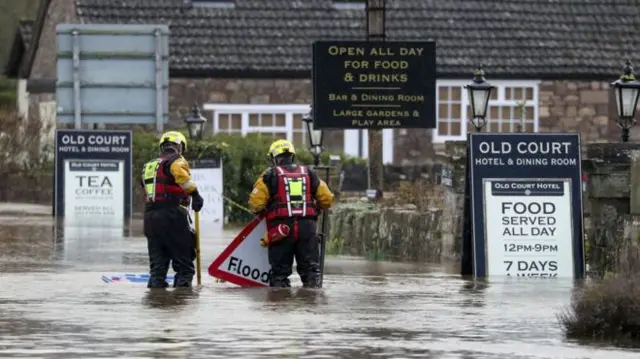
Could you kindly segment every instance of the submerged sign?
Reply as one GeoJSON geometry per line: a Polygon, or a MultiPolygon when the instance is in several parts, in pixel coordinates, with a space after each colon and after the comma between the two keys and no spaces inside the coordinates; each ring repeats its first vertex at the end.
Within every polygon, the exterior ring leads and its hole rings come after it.
{"type": "Polygon", "coordinates": [[[586,267],[584,261],[580,139],[578,134],[551,133],[529,134],[512,133],[506,134],[472,133],[470,137],[470,166],[472,205],[473,260],[474,274],[479,277],[502,276],[565,278],[582,278],[586,267]]]}
{"type": "Polygon", "coordinates": [[[346,128],[369,129],[398,128],[435,128],[436,69],[435,52],[435,41],[397,42],[333,41],[316,41],[313,45],[314,128],[331,128],[342,129],[346,128]]]}
{"type": "Polygon", "coordinates": [[[64,187],[65,223],[79,224],[89,224],[111,226],[123,226],[125,215],[124,216],[125,191],[123,169],[124,161],[112,160],[65,160],[64,187]]]}
{"type": "Polygon", "coordinates": [[[58,217],[64,217],[64,223],[71,226],[84,225],[107,227],[122,227],[131,216],[132,187],[131,180],[132,153],[131,148],[131,131],[60,130],[56,131],[55,199],[54,214],[58,217]]]}
{"type": "Polygon", "coordinates": [[[204,230],[223,232],[224,220],[224,203],[221,194],[223,191],[223,168],[221,158],[204,159],[194,160],[191,164],[191,175],[198,188],[198,191],[204,200],[204,205],[200,212],[200,224],[204,230]]]}
{"type": "Polygon", "coordinates": [[[263,216],[258,216],[253,219],[238,235],[229,245],[211,264],[208,269],[209,275],[240,286],[247,287],[262,287],[269,286],[271,274],[271,268],[268,257],[268,248],[260,246],[260,239],[263,238],[266,232],[266,221],[263,216]]]}

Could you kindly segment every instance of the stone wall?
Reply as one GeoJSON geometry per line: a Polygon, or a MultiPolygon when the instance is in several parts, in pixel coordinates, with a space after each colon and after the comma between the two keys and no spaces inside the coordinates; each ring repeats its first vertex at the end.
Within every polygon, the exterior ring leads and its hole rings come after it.
{"type": "Polygon", "coordinates": [[[442,221],[442,210],[434,209],[426,213],[417,212],[412,206],[379,209],[363,203],[355,204],[337,205],[332,211],[330,219],[331,223],[328,240],[342,242],[342,254],[379,257],[390,260],[425,261],[440,260],[444,245],[440,225],[442,221]]]}
{"type": "MultiPolygon", "coordinates": [[[[541,81],[539,97],[539,131],[544,132],[567,132],[580,131],[583,143],[619,141],[620,132],[615,124],[615,109],[610,104],[611,91],[607,82],[553,81],[541,81]]],[[[311,104],[312,86],[310,80],[302,79],[196,79],[172,78],[170,84],[170,97],[169,101],[170,121],[168,129],[183,125],[183,120],[189,113],[190,108],[194,103],[249,104],[311,104]]],[[[394,165],[431,165],[435,160],[436,152],[443,152],[444,144],[432,144],[432,130],[414,130],[400,129],[395,131],[394,142],[394,165]]],[[[326,131],[325,143],[330,151],[342,151],[344,147],[344,135],[342,130],[326,131]]],[[[30,111],[39,112],[38,102],[54,100],[54,94],[37,94],[30,97],[30,111]]],[[[640,139],[640,132],[634,127],[631,132],[632,139],[640,139]]],[[[41,66],[49,67],[48,63],[42,61],[41,66]]],[[[210,122],[205,131],[211,132],[210,122]]],[[[211,113],[205,113],[206,117],[211,117],[211,113]]]]}
{"type": "MultiPolygon", "coordinates": [[[[207,103],[230,104],[308,104],[312,103],[311,90],[311,80],[305,79],[293,79],[287,80],[271,79],[196,79],[174,78],[170,80],[169,96],[170,126],[182,126],[184,118],[189,114],[190,108],[194,103],[203,104],[207,103]]],[[[343,139],[343,131],[336,131],[326,130],[324,140],[327,150],[342,152],[344,148],[343,139]]],[[[212,131],[212,122],[204,130],[209,133],[212,131]]],[[[208,118],[212,113],[205,113],[208,118]]]]}
{"type": "Polygon", "coordinates": [[[572,132],[577,131],[581,133],[583,143],[618,140],[620,134],[613,120],[616,115],[614,106],[610,106],[614,101],[610,98],[613,96],[608,82],[588,81],[542,81],[539,90],[539,124],[541,132],[572,132]]]}
{"type": "Polygon", "coordinates": [[[587,194],[591,209],[590,220],[591,226],[585,228],[587,235],[587,261],[593,274],[603,276],[609,273],[631,272],[640,274],[640,145],[632,143],[616,143],[612,144],[590,144],[587,149],[588,159],[583,162],[583,168],[589,173],[587,194]]]}

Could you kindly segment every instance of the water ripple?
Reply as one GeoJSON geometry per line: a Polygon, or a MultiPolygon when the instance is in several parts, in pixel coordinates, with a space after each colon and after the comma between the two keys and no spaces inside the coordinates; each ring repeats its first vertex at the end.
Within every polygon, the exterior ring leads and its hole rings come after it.
{"type": "MultiPolygon", "coordinates": [[[[573,283],[564,281],[508,280],[485,283],[464,281],[439,264],[410,264],[366,261],[350,257],[328,258],[324,290],[293,289],[289,290],[245,289],[217,283],[204,273],[204,287],[197,291],[148,291],[143,284],[105,284],[99,279],[102,272],[146,272],[146,241],[142,238],[127,238],[110,235],[61,240],[52,238],[52,229],[44,226],[0,227],[0,349],[0,357],[5,358],[254,358],[436,358],[478,359],[639,358],[640,352],[600,347],[585,347],[564,340],[555,314],[569,303],[573,283]],[[89,242],[98,238],[101,244],[89,242]],[[68,246],[77,246],[67,253],[68,246]]],[[[203,265],[207,265],[233,236],[227,232],[222,238],[203,238],[203,265]]],[[[300,286],[300,281],[293,275],[293,286],[300,286]]]]}

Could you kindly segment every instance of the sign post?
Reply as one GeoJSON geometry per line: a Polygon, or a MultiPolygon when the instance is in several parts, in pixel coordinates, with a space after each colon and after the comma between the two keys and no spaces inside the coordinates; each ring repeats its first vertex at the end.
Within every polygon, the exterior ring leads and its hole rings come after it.
{"type": "Polygon", "coordinates": [[[471,212],[473,240],[473,274],[477,277],[495,277],[504,276],[558,278],[583,278],[585,273],[580,138],[578,133],[513,133],[504,134],[470,133],[470,159],[471,212]]]}
{"type": "MultiPolygon", "coordinates": [[[[380,41],[316,41],[313,45],[313,95],[314,129],[355,129],[368,131],[368,189],[374,189],[378,194],[383,192],[382,129],[409,128],[436,129],[436,71],[435,42],[429,41],[384,42],[380,41]]],[[[385,25],[380,13],[381,8],[371,8],[377,12],[377,25],[385,25]]],[[[359,141],[361,146],[363,142],[363,135],[359,141]]]]}
{"type": "Polygon", "coordinates": [[[57,129],[55,148],[56,148],[54,199],[54,216],[64,219],[65,226],[95,226],[115,228],[122,228],[130,222],[132,214],[132,136],[131,131],[102,131],[57,129]]]}
{"type": "MultiPolygon", "coordinates": [[[[200,225],[203,230],[222,232],[224,227],[224,202],[221,194],[224,190],[223,185],[223,166],[221,158],[209,158],[207,159],[200,159],[191,161],[191,172],[192,178],[198,186],[198,190],[204,201],[203,207],[199,214],[200,218],[200,225]]],[[[190,210],[192,216],[194,215],[192,210],[190,210]]]]}

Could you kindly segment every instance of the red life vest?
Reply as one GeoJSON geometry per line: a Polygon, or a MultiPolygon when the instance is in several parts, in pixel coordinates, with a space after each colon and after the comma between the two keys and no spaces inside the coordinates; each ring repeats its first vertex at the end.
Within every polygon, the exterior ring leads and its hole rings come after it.
{"type": "Polygon", "coordinates": [[[286,168],[279,166],[274,167],[277,183],[276,193],[272,196],[270,205],[266,215],[267,221],[279,218],[298,217],[312,217],[317,215],[317,211],[314,205],[311,184],[311,180],[306,167],[299,165],[292,171],[288,171],[286,168]]]}
{"type": "Polygon", "coordinates": [[[143,182],[145,187],[146,199],[147,203],[156,202],[179,205],[185,201],[188,196],[181,186],[176,183],[174,178],[170,174],[170,167],[173,162],[180,157],[180,155],[172,154],[161,156],[157,159],[146,163],[143,173],[143,182]],[[151,189],[153,193],[149,193],[151,189]]]}

